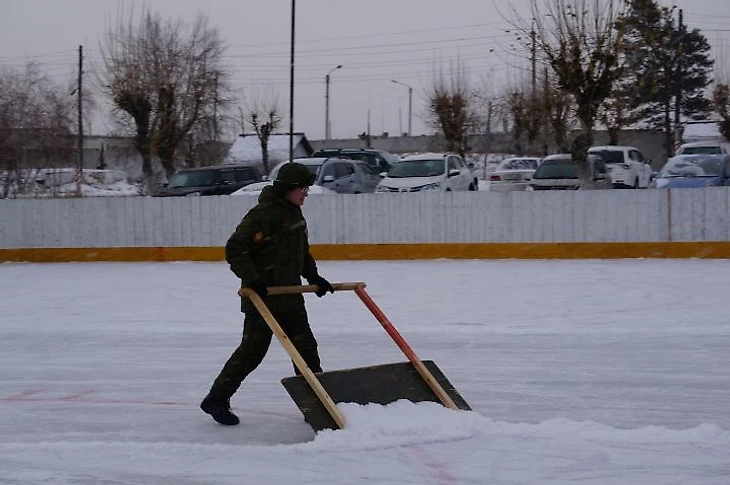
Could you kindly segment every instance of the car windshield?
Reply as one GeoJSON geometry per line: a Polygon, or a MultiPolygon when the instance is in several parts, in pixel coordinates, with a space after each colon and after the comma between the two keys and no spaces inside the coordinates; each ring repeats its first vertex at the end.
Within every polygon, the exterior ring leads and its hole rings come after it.
{"type": "Polygon", "coordinates": [[[719,175],[722,167],[722,157],[712,156],[687,156],[681,155],[669,159],[663,168],[659,172],[658,177],[666,178],[675,177],[715,177],[719,175]]]}
{"type": "Polygon", "coordinates": [[[354,160],[359,160],[367,163],[374,166],[378,165],[378,156],[372,153],[354,152],[356,153],[342,152],[335,155],[342,158],[346,158],[354,160]]]}
{"type": "Polygon", "coordinates": [[[625,162],[624,155],[624,151],[612,150],[591,150],[590,154],[599,156],[608,164],[617,164],[625,162]]]}
{"type": "Polygon", "coordinates": [[[323,164],[323,161],[322,163],[316,164],[304,164],[305,166],[310,172],[311,173],[316,176],[319,172],[323,164]]]}
{"type": "Polygon", "coordinates": [[[497,168],[497,170],[533,170],[537,169],[538,164],[536,159],[508,159],[501,162],[497,168]]]}
{"type": "Polygon", "coordinates": [[[681,155],[704,154],[722,154],[720,146],[704,145],[706,146],[697,146],[683,147],[680,153],[681,155]]]}
{"type": "Polygon", "coordinates": [[[210,170],[186,170],[188,171],[179,172],[173,175],[168,185],[171,188],[177,188],[192,187],[213,185],[215,183],[216,175],[214,171],[210,170]]]}
{"type": "Polygon", "coordinates": [[[420,177],[427,177],[443,175],[445,172],[445,165],[443,160],[439,159],[433,160],[400,160],[397,164],[393,165],[388,173],[388,177],[395,178],[420,177]]]}
{"type": "Polygon", "coordinates": [[[379,172],[373,167],[368,164],[368,163],[363,162],[358,164],[362,171],[367,174],[373,176],[379,176],[379,172]]]}
{"type": "Polygon", "coordinates": [[[576,162],[566,159],[561,159],[559,160],[546,160],[538,167],[533,176],[533,179],[578,179],[578,166],[576,162]]]}

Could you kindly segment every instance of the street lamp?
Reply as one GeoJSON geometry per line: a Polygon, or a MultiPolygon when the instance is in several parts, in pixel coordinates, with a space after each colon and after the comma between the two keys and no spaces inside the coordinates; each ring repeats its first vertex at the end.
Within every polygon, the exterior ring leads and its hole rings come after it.
{"type": "Polygon", "coordinates": [[[342,68],[342,65],[338,65],[330,70],[325,77],[326,90],[325,93],[325,139],[330,139],[330,133],[329,110],[329,91],[330,77],[331,73],[338,69],[342,68]]]}
{"type": "Polygon", "coordinates": [[[408,136],[411,136],[412,131],[412,100],[413,88],[407,84],[400,82],[396,80],[390,80],[394,83],[404,86],[408,88],[409,103],[408,110],[408,136]]]}
{"type": "Polygon", "coordinates": [[[294,93],[295,57],[295,40],[296,0],[291,0],[291,18],[290,41],[290,92],[289,99],[290,103],[289,110],[290,119],[289,124],[289,159],[290,161],[294,159],[294,145],[293,141],[294,133],[294,93]]]}

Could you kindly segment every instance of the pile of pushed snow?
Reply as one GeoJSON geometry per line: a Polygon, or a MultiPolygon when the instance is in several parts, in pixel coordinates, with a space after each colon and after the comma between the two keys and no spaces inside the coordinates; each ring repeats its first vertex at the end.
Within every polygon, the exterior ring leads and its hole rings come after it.
{"type": "Polygon", "coordinates": [[[385,406],[373,403],[362,405],[354,403],[339,403],[338,408],[342,411],[347,423],[344,429],[335,431],[325,430],[318,433],[314,441],[301,446],[320,448],[324,450],[374,449],[468,439],[484,434],[491,421],[476,412],[449,409],[436,402],[424,402],[416,403],[406,400],[400,400],[385,406]]]}
{"type": "Polygon", "coordinates": [[[590,421],[574,421],[562,418],[552,419],[537,423],[514,423],[493,421],[477,412],[448,409],[436,402],[415,402],[400,400],[386,405],[375,404],[337,403],[346,420],[346,427],[341,430],[326,430],[318,432],[313,442],[288,446],[305,451],[363,451],[405,446],[415,446],[479,439],[493,441],[512,440],[588,442],[598,442],[630,444],[704,444],[721,447],[730,446],[730,433],[711,423],[706,423],[690,429],[675,430],[659,426],[649,426],[637,429],[620,429],[590,421]]]}

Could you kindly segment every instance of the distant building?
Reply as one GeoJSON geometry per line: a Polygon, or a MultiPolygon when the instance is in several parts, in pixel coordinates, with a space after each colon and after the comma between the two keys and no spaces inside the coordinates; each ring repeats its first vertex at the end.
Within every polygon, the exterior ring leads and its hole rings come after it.
{"type": "MultiPolygon", "coordinates": [[[[230,149],[225,159],[224,163],[229,164],[236,164],[261,165],[262,161],[262,150],[260,140],[256,134],[242,134],[237,137],[230,149]]],[[[268,141],[269,166],[272,167],[278,163],[289,159],[289,141],[290,137],[287,132],[286,134],[272,134],[268,141]]],[[[309,157],[314,151],[309,141],[303,133],[294,133],[293,138],[293,146],[294,158],[298,158],[309,157]]]]}

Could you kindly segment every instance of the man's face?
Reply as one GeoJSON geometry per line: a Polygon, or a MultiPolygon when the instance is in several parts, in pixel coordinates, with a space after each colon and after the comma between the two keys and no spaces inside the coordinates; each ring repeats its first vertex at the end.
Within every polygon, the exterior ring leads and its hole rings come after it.
{"type": "Polygon", "coordinates": [[[308,196],[309,187],[299,187],[294,189],[290,190],[286,193],[285,198],[287,200],[293,204],[298,206],[302,206],[306,197],[308,196]]]}

